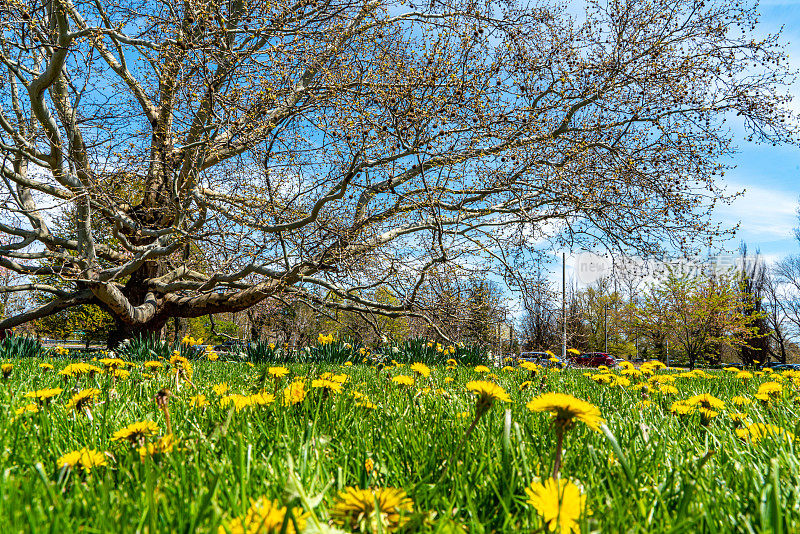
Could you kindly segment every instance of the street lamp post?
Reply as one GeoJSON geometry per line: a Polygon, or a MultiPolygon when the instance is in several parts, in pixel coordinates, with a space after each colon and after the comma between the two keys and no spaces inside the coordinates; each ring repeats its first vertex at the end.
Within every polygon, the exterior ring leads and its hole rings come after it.
{"type": "Polygon", "coordinates": [[[565,262],[565,253],[562,251],[562,360],[566,361],[567,328],[566,305],[565,262]]]}

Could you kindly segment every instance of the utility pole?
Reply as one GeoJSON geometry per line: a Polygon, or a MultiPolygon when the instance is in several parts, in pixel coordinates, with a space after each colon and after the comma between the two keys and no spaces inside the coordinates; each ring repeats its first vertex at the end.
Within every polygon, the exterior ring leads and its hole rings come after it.
{"type": "Polygon", "coordinates": [[[607,323],[607,319],[608,303],[604,303],[604,351],[607,355],[608,351],[608,338],[607,323]]]}
{"type": "Polygon", "coordinates": [[[566,293],[565,274],[566,270],[565,265],[565,253],[562,251],[562,360],[566,361],[567,328],[566,307],[566,293]]]}

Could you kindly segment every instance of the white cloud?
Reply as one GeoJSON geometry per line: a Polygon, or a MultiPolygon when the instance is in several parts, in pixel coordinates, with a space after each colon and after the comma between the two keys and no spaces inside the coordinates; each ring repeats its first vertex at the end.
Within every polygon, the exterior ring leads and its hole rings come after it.
{"type": "MultiPolygon", "coordinates": [[[[716,217],[722,222],[731,226],[737,223],[741,223],[741,233],[757,236],[762,240],[774,240],[793,239],[794,229],[797,225],[798,196],[796,192],[765,188],[752,185],[745,185],[729,182],[726,189],[730,192],[745,190],[744,194],[729,205],[720,206],[716,211],[716,217]]],[[[751,183],[757,181],[757,177],[752,177],[751,183]]]]}

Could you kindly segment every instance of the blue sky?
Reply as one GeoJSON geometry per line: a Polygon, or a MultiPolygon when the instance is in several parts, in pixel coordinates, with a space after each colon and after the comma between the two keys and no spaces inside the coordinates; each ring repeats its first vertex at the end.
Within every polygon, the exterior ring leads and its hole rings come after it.
{"type": "MultiPolygon", "coordinates": [[[[747,143],[744,128],[740,125],[734,132],[737,152],[724,162],[736,166],[725,174],[723,184],[730,193],[744,191],[731,205],[719,205],[713,219],[729,229],[739,224],[739,230],[734,238],[718,244],[731,252],[737,252],[740,242],[744,241],[752,253],[758,250],[768,262],[775,262],[788,255],[800,254],[800,245],[795,237],[795,228],[799,226],[798,213],[800,206],[800,146],[796,146],[747,143]]],[[[783,42],[788,43],[786,50],[793,68],[800,71],[800,0],[767,0],[760,3],[761,20],[756,34],[775,33],[782,28],[783,42]]],[[[561,250],[554,250],[548,267],[550,279],[560,288],[561,278],[561,250]]],[[[574,279],[580,251],[567,251],[566,274],[568,279],[574,279]]],[[[800,81],[791,89],[794,97],[791,107],[800,121],[800,81]]],[[[517,314],[521,314],[520,302],[514,301],[512,306],[517,314]]],[[[735,122],[734,117],[729,117],[729,122],[735,122]]],[[[582,287],[587,284],[577,282],[582,287]]]]}
{"type": "MultiPolygon", "coordinates": [[[[751,250],[760,249],[766,259],[773,261],[787,255],[800,253],[800,245],[794,237],[794,229],[798,224],[797,211],[800,200],[800,146],[774,146],[747,143],[740,134],[737,138],[738,152],[728,161],[737,167],[725,174],[725,182],[730,191],[745,190],[745,194],[730,206],[720,207],[716,215],[717,220],[730,227],[740,222],[740,230],[734,240],[727,243],[725,248],[732,249],[738,248],[739,241],[745,241],[751,250]]],[[[800,68],[800,0],[770,0],[761,3],[759,11],[762,15],[760,32],[775,32],[783,25],[784,42],[790,43],[787,49],[791,64],[796,68],[800,68]]],[[[792,107],[796,114],[800,115],[800,82],[792,89],[795,97],[792,107]]]]}

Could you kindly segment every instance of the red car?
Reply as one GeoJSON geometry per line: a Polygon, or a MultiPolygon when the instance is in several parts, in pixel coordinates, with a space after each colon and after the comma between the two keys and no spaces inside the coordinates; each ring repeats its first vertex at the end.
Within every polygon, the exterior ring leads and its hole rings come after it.
{"type": "Polygon", "coordinates": [[[583,367],[595,367],[606,366],[610,368],[615,366],[616,364],[615,360],[606,353],[598,352],[591,353],[586,353],[578,355],[573,355],[568,357],[571,362],[576,366],[583,367]]]}

